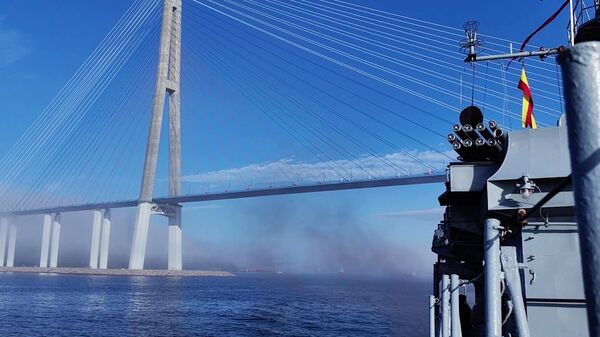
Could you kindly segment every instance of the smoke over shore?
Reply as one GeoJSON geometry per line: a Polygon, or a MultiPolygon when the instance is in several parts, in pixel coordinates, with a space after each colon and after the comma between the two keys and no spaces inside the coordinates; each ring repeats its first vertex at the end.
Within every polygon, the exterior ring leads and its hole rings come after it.
{"type": "MultiPolygon", "coordinates": [[[[296,201],[272,199],[263,202],[237,205],[236,212],[241,216],[208,223],[206,213],[220,213],[231,212],[231,205],[222,208],[184,207],[184,269],[215,269],[233,271],[253,270],[310,273],[318,272],[327,273],[338,272],[387,276],[408,275],[428,275],[431,269],[431,257],[428,253],[430,247],[412,247],[403,243],[402,239],[383,230],[377,230],[377,223],[366,223],[358,217],[354,205],[336,206],[305,204],[296,201]]],[[[89,262],[92,220],[91,212],[63,213],[58,266],[85,267],[89,262]]],[[[113,210],[109,259],[109,268],[127,268],[129,252],[135,219],[135,209],[113,210]]],[[[42,221],[41,215],[19,218],[15,265],[35,266],[39,263],[42,221]]],[[[146,256],[146,268],[167,268],[167,220],[155,215],[151,221],[146,256]]]]}

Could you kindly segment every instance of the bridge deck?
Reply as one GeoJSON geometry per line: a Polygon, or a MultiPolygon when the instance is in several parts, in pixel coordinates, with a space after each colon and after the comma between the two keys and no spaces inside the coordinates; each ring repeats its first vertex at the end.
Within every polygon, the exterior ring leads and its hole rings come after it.
{"type": "MultiPolygon", "coordinates": [[[[178,196],[172,197],[165,197],[155,198],[153,201],[160,204],[172,204],[196,202],[221,200],[280,195],[346,190],[406,185],[423,184],[442,182],[446,181],[446,176],[442,174],[429,175],[370,180],[363,180],[344,182],[330,183],[332,182],[310,185],[302,185],[274,188],[241,190],[178,196]]],[[[62,212],[70,212],[99,209],[108,209],[132,207],[137,206],[139,200],[125,200],[123,201],[105,202],[84,204],[70,205],[32,209],[26,209],[9,211],[0,211],[0,215],[10,215],[17,216],[43,214],[62,212]]]]}

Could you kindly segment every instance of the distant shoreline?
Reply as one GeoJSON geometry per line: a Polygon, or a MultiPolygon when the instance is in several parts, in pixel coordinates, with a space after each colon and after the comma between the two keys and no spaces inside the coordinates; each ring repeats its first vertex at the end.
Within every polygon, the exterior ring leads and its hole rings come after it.
{"type": "Polygon", "coordinates": [[[81,268],[69,268],[65,267],[53,268],[27,267],[0,267],[0,273],[27,273],[50,274],[73,275],[86,275],[109,276],[142,276],[165,277],[231,277],[236,275],[225,271],[188,270],[183,270],[179,271],[175,270],[166,270],[154,269],[140,270],[118,269],[103,269],[81,268]]]}

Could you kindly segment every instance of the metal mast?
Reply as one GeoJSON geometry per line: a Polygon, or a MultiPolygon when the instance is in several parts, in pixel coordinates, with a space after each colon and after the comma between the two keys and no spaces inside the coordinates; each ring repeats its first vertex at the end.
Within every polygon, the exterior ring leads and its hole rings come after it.
{"type": "Polygon", "coordinates": [[[129,264],[129,269],[143,269],[150,214],[159,210],[169,217],[169,269],[181,269],[181,210],[179,205],[172,206],[167,213],[159,206],[152,204],[153,194],[162,124],[163,120],[165,102],[168,93],[169,105],[169,192],[171,196],[179,195],[181,191],[180,100],[180,66],[181,44],[181,20],[182,0],[164,0],[159,52],[155,90],[153,98],[152,115],[148,139],[140,194],[129,264]]]}
{"type": "Polygon", "coordinates": [[[577,209],[577,217],[588,321],[590,336],[600,336],[600,263],[600,214],[600,167],[599,163],[600,143],[599,131],[600,121],[600,1],[595,0],[596,17],[580,27],[575,40],[575,45],[560,55],[559,60],[563,72],[567,122],[575,202],[577,209]]]}

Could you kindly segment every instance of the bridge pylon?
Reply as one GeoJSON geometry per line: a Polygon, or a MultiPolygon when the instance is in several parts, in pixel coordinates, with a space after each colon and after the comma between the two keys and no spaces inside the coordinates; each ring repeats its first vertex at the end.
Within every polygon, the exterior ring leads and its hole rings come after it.
{"type": "Polygon", "coordinates": [[[168,110],[169,130],[169,192],[171,196],[181,195],[181,153],[180,130],[180,86],[181,22],[182,0],[164,0],[157,73],[152,110],[152,116],[147,145],[145,161],[130,256],[129,269],[143,269],[148,232],[150,216],[156,214],[167,216],[169,220],[169,227],[168,270],[182,270],[182,251],[181,206],[177,204],[171,205],[158,205],[153,202],[153,193],[156,171],[161,130],[165,107],[165,99],[169,100],[168,110]]]}

